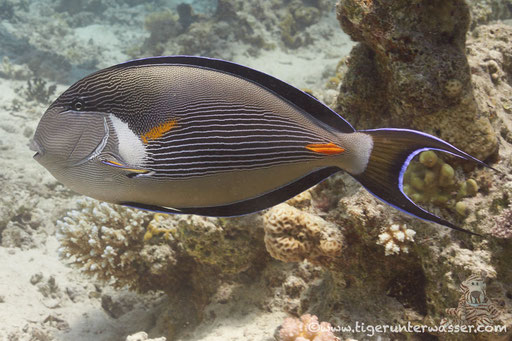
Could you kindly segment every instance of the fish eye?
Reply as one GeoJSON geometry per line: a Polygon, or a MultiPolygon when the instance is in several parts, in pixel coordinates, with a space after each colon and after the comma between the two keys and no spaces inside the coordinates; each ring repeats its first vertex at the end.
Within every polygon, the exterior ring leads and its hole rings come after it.
{"type": "Polygon", "coordinates": [[[83,110],[83,109],[85,105],[83,100],[81,99],[75,99],[72,103],[71,105],[74,110],[79,111],[83,110]]]}

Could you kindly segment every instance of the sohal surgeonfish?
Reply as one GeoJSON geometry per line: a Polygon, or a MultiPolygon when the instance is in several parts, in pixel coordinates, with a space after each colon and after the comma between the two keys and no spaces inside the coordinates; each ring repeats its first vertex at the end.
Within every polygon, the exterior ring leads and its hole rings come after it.
{"type": "Polygon", "coordinates": [[[374,195],[389,204],[414,216],[460,230],[469,232],[418,207],[403,192],[403,175],[411,159],[426,148],[443,151],[485,166],[484,163],[438,138],[418,131],[403,129],[380,129],[357,131],[343,118],[313,97],[267,74],[228,61],[192,56],[171,56],[134,60],[98,71],[75,83],[51,104],[39,122],[31,147],[36,153],[34,158],[58,180],[76,192],[104,201],[159,212],[195,214],[209,216],[238,216],[262,210],[289,199],[339,171],[348,172],[374,195]]]}

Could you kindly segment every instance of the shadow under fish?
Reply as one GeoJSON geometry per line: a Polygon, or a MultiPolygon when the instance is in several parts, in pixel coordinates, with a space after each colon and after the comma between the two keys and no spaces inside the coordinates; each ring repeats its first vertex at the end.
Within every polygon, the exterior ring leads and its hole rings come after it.
{"type": "Polygon", "coordinates": [[[194,214],[220,217],[244,215],[262,210],[284,201],[317,184],[336,172],[346,171],[375,196],[390,205],[416,217],[441,224],[457,230],[474,234],[424,210],[409,199],[403,192],[403,175],[412,158],[422,151],[430,149],[446,152],[487,167],[483,162],[436,137],[414,130],[389,128],[357,131],[338,114],[308,94],[269,75],[241,65],[217,59],[189,56],[171,56],[140,59],[113,66],[87,76],[70,87],[48,108],[38,125],[31,147],[36,153],[34,158],[62,183],[79,193],[104,201],[158,212],[194,214]]]}

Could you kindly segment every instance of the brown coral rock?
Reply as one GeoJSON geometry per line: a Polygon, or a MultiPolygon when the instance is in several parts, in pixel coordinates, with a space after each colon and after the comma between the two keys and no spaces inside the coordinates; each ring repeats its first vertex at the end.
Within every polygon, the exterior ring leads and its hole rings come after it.
{"type": "Polygon", "coordinates": [[[286,204],[282,204],[273,208],[264,216],[265,222],[265,244],[268,251],[274,258],[287,262],[296,262],[308,259],[313,262],[320,262],[325,258],[334,258],[340,255],[343,245],[343,237],[340,231],[334,224],[330,223],[319,217],[299,210],[286,204]]]}
{"type": "Polygon", "coordinates": [[[370,1],[358,0],[340,0],[337,5],[337,15],[343,29],[355,40],[361,43],[352,50],[348,63],[349,67],[340,90],[337,110],[359,129],[383,126],[405,127],[419,129],[436,135],[480,158],[484,159],[496,151],[497,141],[487,116],[481,114],[473,94],[470,71],[465,54],[465,37],[470,21],[469,8],[463,0],[410,2],[403,0],[389,2],[381,0],[370,1]]]}

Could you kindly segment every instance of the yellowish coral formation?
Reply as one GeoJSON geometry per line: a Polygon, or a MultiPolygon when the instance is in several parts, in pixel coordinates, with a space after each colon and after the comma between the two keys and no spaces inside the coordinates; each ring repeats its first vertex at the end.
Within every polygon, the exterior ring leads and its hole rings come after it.
{"type": "Polygon", "coordinates": [[[338,341],[341,340],[333,334],[331,324],[327,322],[319,322],[317,316],[308,314],[304,314],[300,318],[286,318],[283,323],[279,332],[279,341],[338,341]]]}
{"type": "Polygon", "coordinates": [[[146,233],[144,235],[144,241],[147,241],[154,237],[154,236],[163,235],[166,240],[171,240],[171,232],[173,229],[168,226],[164,226],[165,222],[168,217],[168,215],[160,213],[156,213],[150,223],[148,224],[146,233]]]}
{"type": "Polygon", "coordinates": [[[285,202],[288,204],[299,209],[303,209],[309,207],[311,204],[312,200],[311,191],[307,190],[288,200],[285,202]]]}
{"type": "Polygon", "coordinates": [[[378,245],[383,245],[385,248],[385,255],[399,254],[401,252],[408,253],[409,249],[408,250],[407,242],[414,242],[414,237],[416,233],[414,230],[408,228],[405,224],[401,225],[393,224],[383,229],[381,234],[379,234],[379,239],[377,242],[378,245]]]}
{"type": "Polygon", "coordinates": [[[465,205],[461,200],[466,197],[471,197],[476,195],[479,189],[477,182],[473,179],[469,179],[465,181],[459,181],[455,176],[455,171],[453,167],[438,157],[434,151],[424,151],[419,156],[419,161],[413,161],[405,172],[403,181],[405,194],[411,198],[415,203],[431,203],[453,209],[462,216],[466,215],[465,205]]]}
{"type": "Polygon", "coordinates": [[[253,234],[255,230],[253,226],[247,226],[254,224],[246,218],[220,219],[192,215],[173,215],[155,214],[154,218],[150,223],[144,237],[147,241],[162,233],[165,240],[176,240],[179,244],[182,251],[199,263],[218,267],[227,273],[237,273],[246,269],[254,263],[260,252],[253,234]]]}
{"type": "Polygon", "coordinates": [[[313,262],[318,262],[325,258],[334,258],[340,256],[343,245],[343,236],[338,228],[334,225],[317,216],[302,211],[287,204],[281,204],[269,210],[264,216],[265,244],[268,251],[274,258],[287,262],[296,262],[307,259],[313,262]]]}

